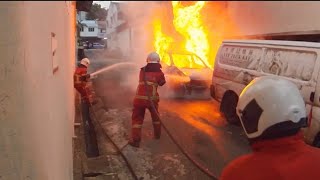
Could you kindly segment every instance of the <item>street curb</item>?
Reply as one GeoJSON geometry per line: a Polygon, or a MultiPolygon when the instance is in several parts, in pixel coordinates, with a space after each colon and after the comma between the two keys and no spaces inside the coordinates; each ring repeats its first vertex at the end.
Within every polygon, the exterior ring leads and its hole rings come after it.
{"type": "MultiPolygon", "coordinates": [[[[96,126],[96,123],[100,123],[100,124],[102,127],[103,131],[108,132],[108,129],[104,128],[106,123],[108,123],[108,119],[107,115],[108,111],[106,107],[105,107],[103,102],[101,98],[97,98],[98,103],[92,106],[92,110],[93,110],[96,116],[96,118],[94,118],[94,121],[98,121],[99,122],[94,122],[96,126]]],[[[127,145],[127,143],[123,143],[122,145],[117,144],[120,150],[126,147],[127,145]]],[[[115,123],[110,122],[110,125],[112,125],[115,123]]],[[[119,154],[115,152],[111,154],[119,154]]],[[[114,134],[111,134],[111,139],[113,135],[114,134]]],[[[95,129],[97,130],[98,128],[96,127],[95,129]]],[[[113,147],[110,149],[114,149],[113,147]]],[[[101,147],[101,146],[102,145],[98,146],[101,147]]],[[[110,137],[110,134],[109,135],[110,137]]]]}
{"type": "MultiPolygon", "coordinates": [[[[115,134],[108,132],[110,130],[105,127],[112,127],[114,124],[113,119],[108,118],[108,111],[103,104],[101,97],[97,97],[97,103],[91,107],[91,116],[93,116],[92,121],[94,125],[97,136],[98,145],[100,154],[100,156],[95,158],[90,158],[92,166],[97,166],[98,169],[101,169],[101,159],[105,162],[104,170],[97,172],[97,169],[93,169],[87,168],[84,169],[85,172],[89,172],[109,174],[109,177],[101,175],[97,176],[97,178],[111,179],[111,177],[118,179],[131,179],[132,177],[123,160],[120,154],[112,144],[105,136],[104,132],[110,137],[112,141],[114,141],[115,134]]],[[[122,146],[120,142],[115,141],[114,143],[118,146],[121,151],[127,144],[122,146]]]]}

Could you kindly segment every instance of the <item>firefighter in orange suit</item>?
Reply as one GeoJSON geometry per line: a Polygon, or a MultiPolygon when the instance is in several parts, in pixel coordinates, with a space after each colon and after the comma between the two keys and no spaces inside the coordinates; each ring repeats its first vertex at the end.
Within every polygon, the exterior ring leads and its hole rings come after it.
{"type": "Polygon", "coordinates": [[[99,150],[96,135],[90,114],[90,110],[89,110],[91,105],[96,103],[96,102],[93,98],[93,93],[92,89],[91,82],[89,82],[90,76],[90,74],[87,74],[87,69],[91,61],[87,58],[83,58],[81,61],[74,74],[74,86],[81,95],[81,108],[82,118],[84,126],[84,136],[85,140],[86,152],[87,157],[95,157],[99,156],[99,150]]]}
{"type": "Polygon", "coordinates": [[[81,99],[85,102],[89,104],[90,103],[92,103],[92,94],[90,88],[88,84],[88,78],[90,78],[90,76],[91,75],[87,74],[87,69],[90,63],[90,60],[87,58],[83,58],[81,61],[74,74],[74,86],[81,95],[81,99]]]}
{"type": "Polygon", "coordinates": [[[158,86],[163,86],[166,82],[164,75],[161,69],[162,67],[160,63],[160,56],[155,52],[153,52],[148,55],[147,60],[147,65],[141,68],[139,78],[139,83],[133,103],[132,123],[131,138],[129,141],[129,145],[136,147],[140,147],[141,135],[141,130],[145,114],[145,110],[147,109],[150,111],[153,123],[154,131],[154,138],[159,140],[161,133],[161,126],[160,121],[158,115],[158,111],[159,95],[157,91],[158,86]],[[153,102],[154,106],[153,108],[150,99],[153,102]]]}
{"type": "Polygon", "coordinates": [[[220,180],[285,180],[320,179],[320,174],[319,170],[320,164],[320,149],[307,145],[303,140],[303,136],[300,129],[307,126],[307,116],[304,101],[297,86],[293,83],[289,81],[276,76],[264,76],[255,79],[245,88],[240,95],[237,107],[237,112],[240,118],[241,123],[252,148],[253,152],[247,155],[244,155],[231,162],[223,171],[220,180]]]}

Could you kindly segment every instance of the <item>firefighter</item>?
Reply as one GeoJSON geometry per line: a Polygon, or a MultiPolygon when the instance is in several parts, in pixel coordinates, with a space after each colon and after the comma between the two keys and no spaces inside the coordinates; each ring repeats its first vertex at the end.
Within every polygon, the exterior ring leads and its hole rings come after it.
{"type": "Polygon", "coordinates": [[[319,166],[320,168],[320,149],[307,145],[303,140],[303,136],[300,129],[307,126],[307,118],[305,104],[296,85],[289,81],[275,76],[265,76],[253,80],[242,92],[239,98],[237,108],[237,112],[240,118],[241,123],[253,151],[251,154],[240,157],[229,164],[223,171],[221,176],[221,180],[281,180],[320,179],[319,166]]]}
{"type": "Polygon", "coordinates": [[[148,55],[147,60],[147,65],[141,68],[139,78],[139,84],[137,88],[135,97],[133,103],[132,123],[131,138],[129,141],[129,145],[136,147],[140,147],[141,135],[141,130],[145,114],[145,110],[147,109],[150,111],[153,123],[154,133],[154,138],[159,140],[161,133],[161,126],[160,121],[158,115],[158,111],[159,95],[157,91],[158,86],[163,86],[166,82],[164,75],[161,69],[162,67],[160,63],[160,56],[155,52],[153,52],[148,55]],[[152,100],[154,107],[152,107],[152,100]]]}
{"type": "Polygon", "coordinates": [[[99,156],[99,152],[97,140],[96,135],[91,117],[90,116],[90,110],[89,110],[91,105],[96,103],[96,102],[93,98],[93,93],[91,85],[91,82],[89,82],[90,76],[90,74],[87,74],[87,70],[90,63],[90,60],[87,58],[83,58],[81,61],[74,74],[74,86],[80,94],[81,96],[81,108],[82,118],[84,125],[84,133],[86,148],[86,153],[88,157],[95,157],[99,156]]]}
{"type": "Polygon", "coordinates": [[[83,58],[81,61],[74,74],[74,86],[80,94],[83,101],[89,104],[90,103],[92,103],[92,93],[89,86],[88,81],[90,77],[90,74],[87,74],[87,69],[90,63],[90,60],[87,58],[83,58]]]}

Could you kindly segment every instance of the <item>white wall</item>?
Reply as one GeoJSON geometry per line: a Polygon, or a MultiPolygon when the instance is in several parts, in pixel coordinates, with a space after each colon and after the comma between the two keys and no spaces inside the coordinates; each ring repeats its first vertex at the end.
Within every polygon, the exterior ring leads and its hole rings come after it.
{"type": "Polygon", "coordinates": [[[112,37],[113,35],[117,36],[116,29],[118,26],[124,23],[125,23],[125,21],[120,19],[119,21],[118,16],[118,8],[117,8],[115,3],[111,3],[109,8],[108,11],[107,17],[106,19],[107,23],[106,32],[106,36],[107,36],[109,40],[107,41],[111,42],[111,41],[113,42],[109,44],[108,43],[108,47],[117,47],[120,45],[112,45],[112,43],[117,43],[111,39],[117,39],[117,37],[112,37]]]}
{"type": "Polygon", "coordinates": [[[79,20],[81,21],[86,20],[86,18],[87,12],[83,11],[80,11],[79,14],[79,20]]]}
{"type": "MultiPolygon", "coordinates": [[[[123,55],[127,56],[129,55],[130,45],[130,29],[126,29],[122,31],[117,34],[117,46],[120,48],[123,55]]],[[[135,44],[136,46],[138,45],[136,44],[135,44]]]]}
{"type": "Polygon", "coordinates": [[[26,179],[45,180],[61,180],[72,179],[72,129],[74,114],[74,94],[72,74],[74,70],[75,24],[75,17],[74,6],[65,1],[37,2],[19,1],[21,2],[0,2],[0,52],[1,56],[0,73],[0,178],[8,180],[26,179]],[[54,75],[52,69],[51,32],[56,33],[57,45],[56,58],[59,68],[54,75]]]}
{"type": "Polygon", "coordinates": [[[93,20],[86,20],[81,22],[84,24],[86,24],[86,26],[83,26],[83,31],[80,31],[80,37],[93,37],[104,38],[106,33],[105,32],[101,32],[101,28],[98,24],[97,21],[93,20]],[[89,31],[89,28],[94,28],[94,31],[89,31]]]}
{"type": "Polygon", "coordinates": [[[320,17],[320,2],[314,1],[303,1],[297,2],[291,1],[257,1],[245,2],[229,1],[228,4],[228,12],[230,16],[234,23],[238,26],[238,30],[239,34],[246,35],[264,34],[273,33],[293,32],[302,31],[320,31],[320,23],[317,17],[320,17]]]}
{"type": "Polygon", "coordinates": [[[98,34],[100,31],[101,30],[95,27],[91,27],[94,28],[94,31],[89,32],[89,27],[85,27],[84,25],[83,30],[84,31],[80,31],[80,37],[98,37],[98,34]]]}

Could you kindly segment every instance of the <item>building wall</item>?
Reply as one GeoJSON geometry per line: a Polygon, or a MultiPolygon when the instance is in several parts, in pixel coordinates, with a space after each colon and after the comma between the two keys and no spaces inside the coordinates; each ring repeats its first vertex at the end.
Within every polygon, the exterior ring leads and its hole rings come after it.
{"type": "Polygon", "coordinates": [[[106,26],[106,35],[108,39],[107,42],[109,50],[110,49],[120,48],[122,52],[123,53],[127,53],[128,45],[129,47],[129,42],[127,42],[125,41],[129,39],[129,30],[125,30],[121,32],[120,33],[116,32],[117,27],[124,23],[125,23],[125,21],[120,19],[118,19],[118,14],[119,12],[116,3],[111,3],[109,8],[106,20],[107,21],[106,26]],[[126,44],[121,44],[124,42],[126,44]]]}
{"type": "Polygon", "coordinates": [[[109,27],[109,29],[113,29],[125,22],[122,20],[118,19],[118,14],[119,12],[116,4],[119,4],[117,3],[111,3],[109,9],[108,8],[107,20],[106,18],[107,22],[108,25],[109,23],[109,26],[107,25],[107,29],[109,27]]]}
{"type": "Polygon", "coordinates": [[[0,81],[2,85],[0,89],[0,178],[8,180],[26,179],[45,180],[59,180],[72,179],[72,131],[74,115],[74,92],[72,75],[74,70],[75,23],[74,5],[67,1],[38,2],[24,1],[8,2],[0,2],[0,18],[1,22],[0,31],[0,52],[1,56],[0,71],[0,81]],[[57,47],[53,63],[51,36],[52,31],[56,35],[57,47]],[[58,70],[53,74],[53,65],[58,65],[58,70]]]}
{"type": "Polygon", "coordinates": [[[111,3],[109,7],[106,19],[107,23],[106,24],[106,30],[107,36],[109,35],[108,39],[109,38],[111,38],[110,35],[111,34],[114,32],[115,32],[115,27],[116,29],[115,22],[115,17],[118,12],[115,4],[113,3],[111,3]]]}
{"type": "Polygon", "coordinates": [[[104,38],[106,33],[105,32],[104,28],[106,27],[100,28],[97,21],[93,20],[85,20],[80,23],[82,23],[87,25],[88,26],[83,26],[83,30],[81,31],[80,32],[80,37],[91,37],[104,38]],[[93,31],[89,31],[89,28],[93,28],[95,30],[93,31]]]}
{"type": "Polygon", "coordinates": [[[83,31],[80,31],[80,37],[98,37],[98,33],[100,33],[100,29],[99,29],[96,27],[91,27],[94,28],[94,31],[90,32],[89,33],[89,29],[90,27],[83,27],[83,31]]]}
{"type": "Polygon", "coordinates": [[[81,21],[86,20],[86,18],[87,12],[83,11],[79,11],[78,16],[78,20],[81,21]]]}
{"type": "Polygon", "coordinates": [[[84,20],[86,20],[86,17],[88,13],[84,11],[81,11],[80,14],[81,21],[84,20]]]}
{"type": "Polygon", "coordinates": [[[131,29],[127,28],[117,34],[117,45],[121,50],[121,51],[124,56],[128,56],[130,52],[129,53],[130,49],[130,30],[131,29]]]}
{"type": "Polygon", "coordinates": [[[237,32],[241,35],[254,35],[259,34],[280,33],[297,32],[296,34],[305,32],[320,31],[320,23],[317,18],[320,14],[319,7],[320,9],[320,2],[314,1],[307,2],[305,1],[296,2],[278,1],[241,2],[233,1],[229,1],[228,4],[228,13],[232,21],[236,24],[237,28],[237,32]]]}

